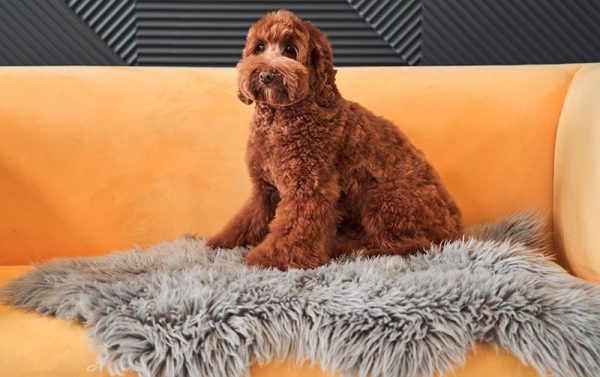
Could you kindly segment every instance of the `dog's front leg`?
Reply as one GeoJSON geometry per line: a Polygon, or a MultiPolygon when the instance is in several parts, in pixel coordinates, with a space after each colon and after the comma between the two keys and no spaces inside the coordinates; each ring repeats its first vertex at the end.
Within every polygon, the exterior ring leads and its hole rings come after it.
{"type": "Polygon", "coordinates": [[[329,249],[335,237],[336,225],[336,217],[335,206],[339,197],[340,189],[336,175],[330,172],[320,171],[309,171],[316,165],[304,163],[293,165],[302,169],[290,169],[280,175],[284,178],[280,182],[281,201],[277,207],[275,217],[270,226],[271,231],[262,243],[248,253],[246,260],[247,264],[262,267],[272,267],[284,270],[291,268],[314,268],[325,263],[329,260],[329,249]]]}
{"type": "Polygon", "coordinates": [[[257,245],[262,241],[268,232],[268,224],[273,218],[277,201],[277,193],[274,188],[256,178],[253,187],[253,192],[250,199],[246,203],[230,221],[225,226],[221,231],[213,236],[207,241],[207,245],[211,247],[233,248],[239,246],[257,245]]]}

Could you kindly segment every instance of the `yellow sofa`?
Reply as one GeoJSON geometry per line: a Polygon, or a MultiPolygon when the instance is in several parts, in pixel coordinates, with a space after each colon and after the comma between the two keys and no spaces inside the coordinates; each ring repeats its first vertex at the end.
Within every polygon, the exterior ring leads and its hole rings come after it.
{"type": "MultiPolygon", "coordinates": [[[[33,68],[0,68],[0,284],[26,271],[29,265],[57,257],[96,255],[137,245],[145,246],[186,233],[209,234],[221,227],[250,193],[244,161],[245,142],[252,109],[236,100],[236,72],[232,69],[129,68],[53,67],[33,68]]],[[[600,64],[538,66],[403,68],[340,68],[337,79],[343,95],[394,121],[430,159],[462,209],[467,224],[483,222],[520,209],[539,209],[549,213],[560,263],[577,276],[600,282],[600,254],[593,249],[600,241],[600,64]]],[[[0,376],[96,376],[108,374],[94,367],[95,354],[82,326],[0,305],[0,376]]],[[[465,364],[457,368],[454,376],[535,376],[535,371],[504,351],[481,345],[472,350],[465,364]]],[[[251,376],[320,376],[319,368],[278,361],[265,366],[253,365],[251,376]]]]}

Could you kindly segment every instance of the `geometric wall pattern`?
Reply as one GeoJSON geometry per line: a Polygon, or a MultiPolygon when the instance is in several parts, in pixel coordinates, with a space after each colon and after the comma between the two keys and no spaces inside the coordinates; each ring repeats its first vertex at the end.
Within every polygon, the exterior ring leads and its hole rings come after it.
{"type": "Polygon", "coordinates": [[[301,17],[312,21],[326,33],[333,45],[335,64],[339,66],[532,64],[600,61],[600,0],[260,0],[0,0],[0,65],[134,65],[157,66],[234,66],[239,58],[247,28],[267,11],[285,8],[294,11],[301,17]]]}
{"type": "Polygon", "coordinates": [[[464,64],[523,64],[585,62],[600,61],[600,0],[461,0],[457,1],[439,0],[423,0],[424,12],[423,45],[426,46],[422,64],[431,65],[464,64]]]}
{"type": "Polygon", "coordinates": [[[60,0],[0,0],[0,65],[124,65],[125,63],[112,49],[92,32],[87,25],[60,0]]]}
{"type": "Polygon", "coordinates": [[[393,49],[410,65],[420,65],[422,54],[421,50],[422,44],[421,36],[422,30],[422,0],[348,0],[350,4],[393,49]]]}
{"type": "Polygon", "coordinates": [[[138,58],[138,65],[198,65],[233,66],[239,59],[248,27],[268,11],[284,8],[293,11],[299,16],[311,20],[327,34],[334,48],[334,58],[337,65],[399,65],[407,64],[345,0],[299,0],[241,1],[203,0],[185,1],[173,0],[169,1],[137,0],[138,58]]]}
{"type": "Polygon", "coordinates": [[[66,0],[67,4],[94,32],[104,42],[129,65],[133,65],[137,62],[136,27],[136,5],[135,0],[66,0]]]}

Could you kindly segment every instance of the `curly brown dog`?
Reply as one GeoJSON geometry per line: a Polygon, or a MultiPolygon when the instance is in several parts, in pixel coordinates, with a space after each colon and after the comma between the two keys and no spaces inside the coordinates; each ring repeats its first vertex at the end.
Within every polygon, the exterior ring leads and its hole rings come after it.
{"type": "Polygon", "coordinates": [[[358,104],[342,98],[336,86],[331,46],[324,34],[309,22],[303,21],[288,11],[278,11],[265,16],[250,28],[242,58],[237,66],[239,73],[239,99],[246,104],[256,103],[247,150],[247,162],[253,186],[252,197],[223,230],[208,240],[208,246],[229,248],[237,246],[258,245],[248,253],[246,261],[249,265],[280,268],[313,268],[325,263],[332,257],[357,249],[366,249],[367,255],[406,254],[424,249],[435,243],[459,237],[463,230],[459,210],[443,186],[438,175],[424,157],[392,123],[372,113],[358,104]]]}

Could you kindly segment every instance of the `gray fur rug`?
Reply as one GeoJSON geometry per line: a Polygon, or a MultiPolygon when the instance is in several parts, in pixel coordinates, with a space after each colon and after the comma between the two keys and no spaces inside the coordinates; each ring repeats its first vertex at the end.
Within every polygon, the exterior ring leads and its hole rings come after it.
{"type": "Polygon", "coordinates": [[[384,257],[366,260],[356,256],[312,270],[281,271],[249,269],[243,264],[245,249],[212,251],[206,248],[203,240],[187,237],[159,244],[146,251],[134,250],[101,257],[56,260],[35,269],[4,288],[2,298],[9,304],[62,318],[77,320],[89,325],[91,334],[100,351],[99,362],[115,374],[130,369],[144,376],[201,376],[236,377],[245,375],[252,360],[264,363],[289,356],[299,361],[307,360],[346,375],[382,377],[432,376],[436,370],[446,370],[463,361],[469,350],[479,341],[505,348],[544,374],[568,377],[598,376],[600,372],[600,287],[572,277],[543,255],[547,243],[540,217],[518,214],[488,225],[469,229],[464,239],[433,248],[425,254],[408,257],[384,257]]]}

